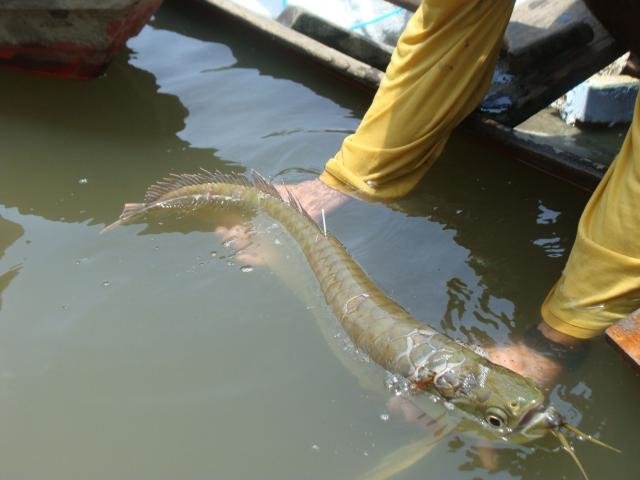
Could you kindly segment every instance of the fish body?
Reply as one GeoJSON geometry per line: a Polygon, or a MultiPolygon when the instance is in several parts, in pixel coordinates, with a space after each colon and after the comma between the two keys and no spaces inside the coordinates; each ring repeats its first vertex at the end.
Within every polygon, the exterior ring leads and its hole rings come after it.
{"type": "Polygon", "coordinates": [[[328,304],[355,346],[388,371],[406,378],[418,399],[415,403],[419,406],[426,396],[419,397],[422,391],[437,395],[456,407],[483,429],[488,430],[500,437],[525,441],[544,436],[551,430],[560,435],[557,430],[565,424],[554,408],[544,406],[544,395],[534,383],[518,374],[493,363],[470,348],[455,341],[418,320],[384,293],[366,274],[337,239],[320,229],[313,219],[304,211],[294,197],[283,198],[274,186],[256,173],[252,181],[243,175],[204,172],[194,174],[174,175],[150,187],[142,204],[127,204],[119,220],[107,228],[137,221],[149,212],[164,209],[196,209],[201,206],[230,204],[262,210],[281,224],[299,245],[316,277],[328,304]]]}

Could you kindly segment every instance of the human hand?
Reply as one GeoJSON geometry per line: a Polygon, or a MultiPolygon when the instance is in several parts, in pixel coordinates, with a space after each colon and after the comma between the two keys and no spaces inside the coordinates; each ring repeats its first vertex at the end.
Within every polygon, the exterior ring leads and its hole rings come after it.
{"type": "Polygon", "coordinates": [[[243,265],[256,267],[269,264],[271,259],[271,254],[270,249],[264,247],[260,242],[255,240],[255,229],[248,221],[231,226],[219,226],[215,228],[214,233],[223,245],[232,249],[236,260],[243,265]]]}

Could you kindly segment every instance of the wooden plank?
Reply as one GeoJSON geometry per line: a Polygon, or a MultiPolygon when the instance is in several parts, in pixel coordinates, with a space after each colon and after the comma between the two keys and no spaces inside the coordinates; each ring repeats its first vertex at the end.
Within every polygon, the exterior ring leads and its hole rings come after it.
{"type": "Polygon", "coordinates": [[[391,3],[404,8],[410,11],[416,11],[421,2],[421,0],[385,0],[389,3],[391,3]]]}
{"type": "Polygon", "coordinates": [[[349,56],[295,31],[275,21],[256,14],[249,10],[236,4],[230,0],[194,0],[195,2],[208,5],[227,15],[232,16],[234,20],[244,24],[259,31],[268,36],[276,43],[280,45],[312,59],[319,64],[332,70],[340,72],[368,87],[377,88],[383,75],[381,71],[349,56]]]}
{"type": "Polygon", "coordinates": [[[580,0],[529,0],[518,5],[514,10],[505,34],[506,49],[510,52],[527,49],[530,44],[538,42],[542,39],[552,37],[568,25],[584,21],[594,30],[594,35],[601,36],[605,33],[603,28],[588,11],[586,5],[580,0]]]}
{"type": "Polygon", "coordinates": [[[638,368],[640,368],[640,308],[630,315],[614,324],[606,330],[606,334],[609,340],[614,343],[627,358],[638,368]]]}
{"type": "Polygon", "coordinates": [[[505,36],[506,49],[498,65],[498,70],[507,81],[493,83],[483,106],[489,116],[506,125],[515,126],[548,105],[554,100],[619,57],[625,51],[592,15],[582,0],[530,0],[518,5],[514,11],[505,36]],[[495,108],[495,103],[498,99],[505,108],[495,108]],[[588,34],[586,28],[591,29],[592,35],[588,34]]]}
{"type": "Polygon", "coordinates": [[[570,151],[561,150],[553,146],[537,142],[534,136],[513,129],[476,112],[465,119],[459,128],[475,137],[478,141],[484,141],[492,144],[492,148],[504,151],[504,155],[514,159],[545,173],[555,177],[587,191],[593,191],[606,171],[605,167],[570,151]]]}
{"type": "Polygon", "coordinates": [[[342,52],[349,56],[383,71],[388,66],[393,49],[389,46],[384,46],[372,40],[337,26],[321,17],[315,15],[302,8],[294,6],[288,6],[277,18],[278,22],[327,46],[342,52]]]}

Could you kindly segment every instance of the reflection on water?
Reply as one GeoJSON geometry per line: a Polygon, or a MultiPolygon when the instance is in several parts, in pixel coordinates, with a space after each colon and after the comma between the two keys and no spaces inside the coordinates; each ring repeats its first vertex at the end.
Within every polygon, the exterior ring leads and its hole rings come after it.
{"type": "MultiPolygon", "coordinates": [[[[23,230],[18,224],[5,220],[0,215],[0,260],[4,256],[5,250],[24,234],[23,230]]],[[[2,308],[2,292],[8,287],[10,283],[15,277],[19,273],[20,267],[18,264],[10,267],[4,272],[0,267],[0,311],[2,308]]]]}
{"type": "MultiPolygon", "coordinates": [[[[263,268],[247,269],[209,232],[230,217],[206,214],[169,223],[127,226],[101,237],[97,232],[117,217],[124,201],[140,201],[148,185],[172,172],[256,169],[272,177],[303,178],[317,171],[359,121],[369,97],[310,65],[292,63],[281,53],[224,20],[181,8],[179,2],[168,2],[99,81],[72,83],[0,72],[3,100],[0,112],[0,301],[0,460],[5,478],[358,478],[389,457],[401,462],[412,443],[435,434],[389,414],[382,373],[347,368],[334,352],[340,349],[355,358],[337,331],[319,331],[315,319],[328,317],[300,254],[269,221],[258,217],[265,239],[284,260],[276,273],[263,268]]],[[[421,319],[463,342],[509,343],[538,318],[539,303],[563,267],[586,195],[456,136],[444,155],[413,194],[390,206],[352,202],[328,218],[328,226],[384,290],[421,319]]],[[[550,394],[565,416],[625,449],[621,457],[580,444],[577,450],[593,479],[615,470],[619,478],[634,478],[634,436],[625,426],[637,421],[638,379],[604,342],[597,342],[585,364],[567,373],[550,394]]],[[[494,450],[457,431],[436,444],[428,455],[397,478],[525,478],[578,478],[574,465],[549,441],[530,446],[493,445],[494,450]]]]}

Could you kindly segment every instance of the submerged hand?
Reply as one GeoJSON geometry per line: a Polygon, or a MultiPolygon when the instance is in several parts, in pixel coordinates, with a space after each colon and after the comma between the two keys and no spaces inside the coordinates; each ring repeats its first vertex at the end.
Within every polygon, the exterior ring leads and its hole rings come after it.
{"type": "Polygon", "coordinates": [[[387,402],[387,409],[392,416],[400,418],[406,422],[427,427],[433,422],[433,419],[428,416],[407,399],[401,396],[391,396],[387,402]]]}
{"type": "Polygon", "coordinates": [[[270,261],[270,256],[268,250],[262,246],[260,242],[254,241],[255,232],[253,226],[247,223],[242,223],[230,227],[220,226],[215,228],[214,233],[224,245],[232,249],[238,262],[244,265],[253,266],[258,266],[267,265],[270,261]]]}

